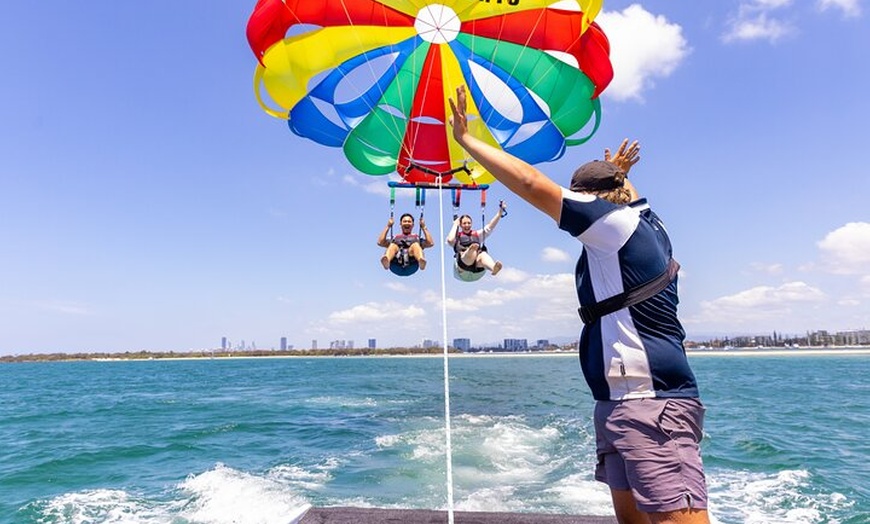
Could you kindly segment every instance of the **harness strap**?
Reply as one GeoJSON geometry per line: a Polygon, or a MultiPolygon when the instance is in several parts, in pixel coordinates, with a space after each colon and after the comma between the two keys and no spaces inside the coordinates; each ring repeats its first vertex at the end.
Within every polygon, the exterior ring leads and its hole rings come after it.
{"type": "Polygon", "coordinates": [[[391,221],[389,229],[389,239],[392,240],[394,236],[393,226],[392,222],[394,218],[395,194],[395,188],[391,186],[390,191],[390,217],[391,221]]]}
{"type": "Polygon", "coordinates": [[[486,225],[486,190],[481,190],[481,229],[482,233],[481,242],[481,248],[485,250],[485,243],[486,233],[485,229],[486,225]]]}
{"type": "Polygon", "coordinates": [[[653,279],[626,291],[590,305],[581,305],[578,312],[583,323],[589,325],[602,317],[624,308],[637,304],[655,295],[666,288],[677,276],[680,266],[677,261],[671,258],[665,271],[653,279]]]}
{"type": "Polygon", "coordinates": [[[416,190],[416,206],[420,208],[420,214],[418,222],[418,236],[422,239],[426,238],[424,234],[423,227],[424,212],[426,201],[426,192],[425,188],[418,187],[416,190]]]}

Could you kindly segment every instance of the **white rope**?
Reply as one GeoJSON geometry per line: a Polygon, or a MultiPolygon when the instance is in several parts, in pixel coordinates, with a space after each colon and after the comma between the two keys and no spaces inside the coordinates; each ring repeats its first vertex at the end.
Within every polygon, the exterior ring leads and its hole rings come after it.
{"type": "Polygon", "coordinates": [[[445,422],[447,505],[448,517],[448,524],[454,524],[454,509],[452,463],[452,451],[450,409],[449,374],[449,368],[447,332],[446,281],[445,271],[446,261],[445,256],[443,200],[443,187],[440,175],[437,180],[439,187],[439,237],[441,265],[441,288],[442,322],[443,358],[444,382],[445,422]]]}

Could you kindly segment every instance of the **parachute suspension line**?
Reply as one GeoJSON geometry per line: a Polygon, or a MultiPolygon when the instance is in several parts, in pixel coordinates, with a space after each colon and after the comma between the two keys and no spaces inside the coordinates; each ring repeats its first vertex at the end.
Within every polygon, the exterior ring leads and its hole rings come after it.
{"type": "MultiPolygon", "coordinates": [[[[522,45],[523,48],[528,49],[535,49],[530,43],[532,36],[540,27],[543,22],[544,17],[548,11],[546,10],[540,10],[533,26],[533,30],[529,32],[529,36],[522,45]]],[[[533,82],[529,82],[528,86],[533,92],[540,82],[544,81],[544,77],[549,74],[554,68],[555,62],[551,62],[549,66],[539,74],[535,75],[537,79],[533,82]]],[[[508,74],[513,77],[519,65],[519,61],[516,61],[512,66],[508,74]]]]}
{"type": "MultiPolygon", "coordinates": [[[[454,524],[454,508],[452,462],[452,451],[449,380],[449,364],[447,339],[448,333],[447,324],[445,259],[445,247],[444,236],[443,191],[439,191],[439,232],[441,263],[441,287],[442,321],[443,359],[444,382],[445,426],[446,477],[448,524],[454,524]]],[[[443,189],[441,175],[436,180],[439,187],[443,189]]]]}
{"type": "MultiPolygon", "coordinates": [[[[409,138],[407,142],[402,139],[399,155],[397,159],[397,168],[403,154],[405,154],[409,164],[405,171],[406,175],[410,171],[413,160],[416,156],[415,151],[421,128],[421,126],[414,126],[412,135],[408,132],[414,120],[424,115],[414,114],[414,98],[413,96],[408,105],[402,107],[410,107],[408,115],[409,120],[405,131],[406,135],[400,138],[409,138]]],[[[433,46],[429,46],[426,54],[423,58],[423,64],[420,71],[420,76],[417,89],[423,88],[423,100],[428,99],[428,92],[432,74],[431,70],[424,76],[427,69],[426,65],[429,59],[429,55],[434,51],[433,46]]]]}
{"type": "MultiPolygon", "coordinates": [[[[351,34],[355,35],[357,44],[360,49],[366,47],[359,32],[356,30],[357,26],[352,22],[353,18],[350,13],[348,5],[348,0],[340,0],[340,4],[343,12],[350,25],[354,30],[351,34]]],[[[383,123],[385,128],[394,139],[401,140],[403,134],[397,129],[388,125],[390,119],[384,120],[377,112],[374,116],[379,122],[383,123]]],[[[342,75],[342,81],[348,82],[358,93],[364,91],[357,80],[356,82],[353,76],[346,73],[342,75]]],[[[379,77],[371,61],[367,60],[366,65],[371,79],[379,77]]],[[[390,66],[396,77],[400,69],[394,63],[390,66]]],[[[381,99],[385,93],[384,89],[379,89],[377,98],[381,99]]],[[[386,26],[386,12],[384,12],[384,26],[386,26]]],[[[404,100],[401,107],[405,107],[404,100]]],[[[401,89],[398,94],[402,96],[401,89]]]]}

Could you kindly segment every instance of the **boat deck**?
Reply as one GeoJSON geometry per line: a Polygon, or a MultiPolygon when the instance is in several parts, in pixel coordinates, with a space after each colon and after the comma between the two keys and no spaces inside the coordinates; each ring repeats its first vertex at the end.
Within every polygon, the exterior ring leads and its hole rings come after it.
{"type": "MultiPolygon", "coordinates": [[[[300,520],[298,524],[378,524],[382,523],[397,524],[444,524],[448,522],[447,511],[425,510],[337,507],[330,508],[313,508],[300,520]]],[[[577,516],[527,513],[472,512],[454,511],[454,524],[616,524],[616,517],[577,516]]]]}

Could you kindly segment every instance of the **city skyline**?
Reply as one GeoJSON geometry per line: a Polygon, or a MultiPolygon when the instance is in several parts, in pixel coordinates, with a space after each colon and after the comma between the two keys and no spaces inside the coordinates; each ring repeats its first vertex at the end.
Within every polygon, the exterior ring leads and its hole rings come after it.
{"type": "MultiPolygon", "coordinates": [[[[775,330],[765,333],[718,335],[696,339],[687,338],[685,342],[687,347],[708,344],[714,341],[721,342],[724,346],[734,342],[753,341],[775,342],[773,344],[762,344],[771,346],[781,345],[786,341],[803,339],[817,342],[809,345],[825,345],[824,341],[847,340],[846,345],[870,345],[870,328],[838,331],[818,330],[808,330],[801,334],[791,333],[780,333],[775,330]]],[[[561,336],[550,339],[506,338],[500,342],[490,341],[475,344],[474,339],[467,337],[452,338],[448,347],[459,349],[510,347],[520,349],[538,348],[552,346],[561,346],[577,342],[577,337],[561,336]]],[[[391,346],[383,346],[383,348],[421,348],[444,347],[440,340],[423,339],[418,343],[391,346]]],[[[341,339],[330,342],[330,349],[353,349],[355,345],[354,340],[341,339]]],[[[376,338],[368,338],[366,348],[371,349],[379,348],[376,338]]],[[[310,348],[300,346],[298,350],[317,349],[317,340],[313,340],[310,348]]],[[[759,345],[753,342],[745,344],[746,347],[759,345]]]]}

